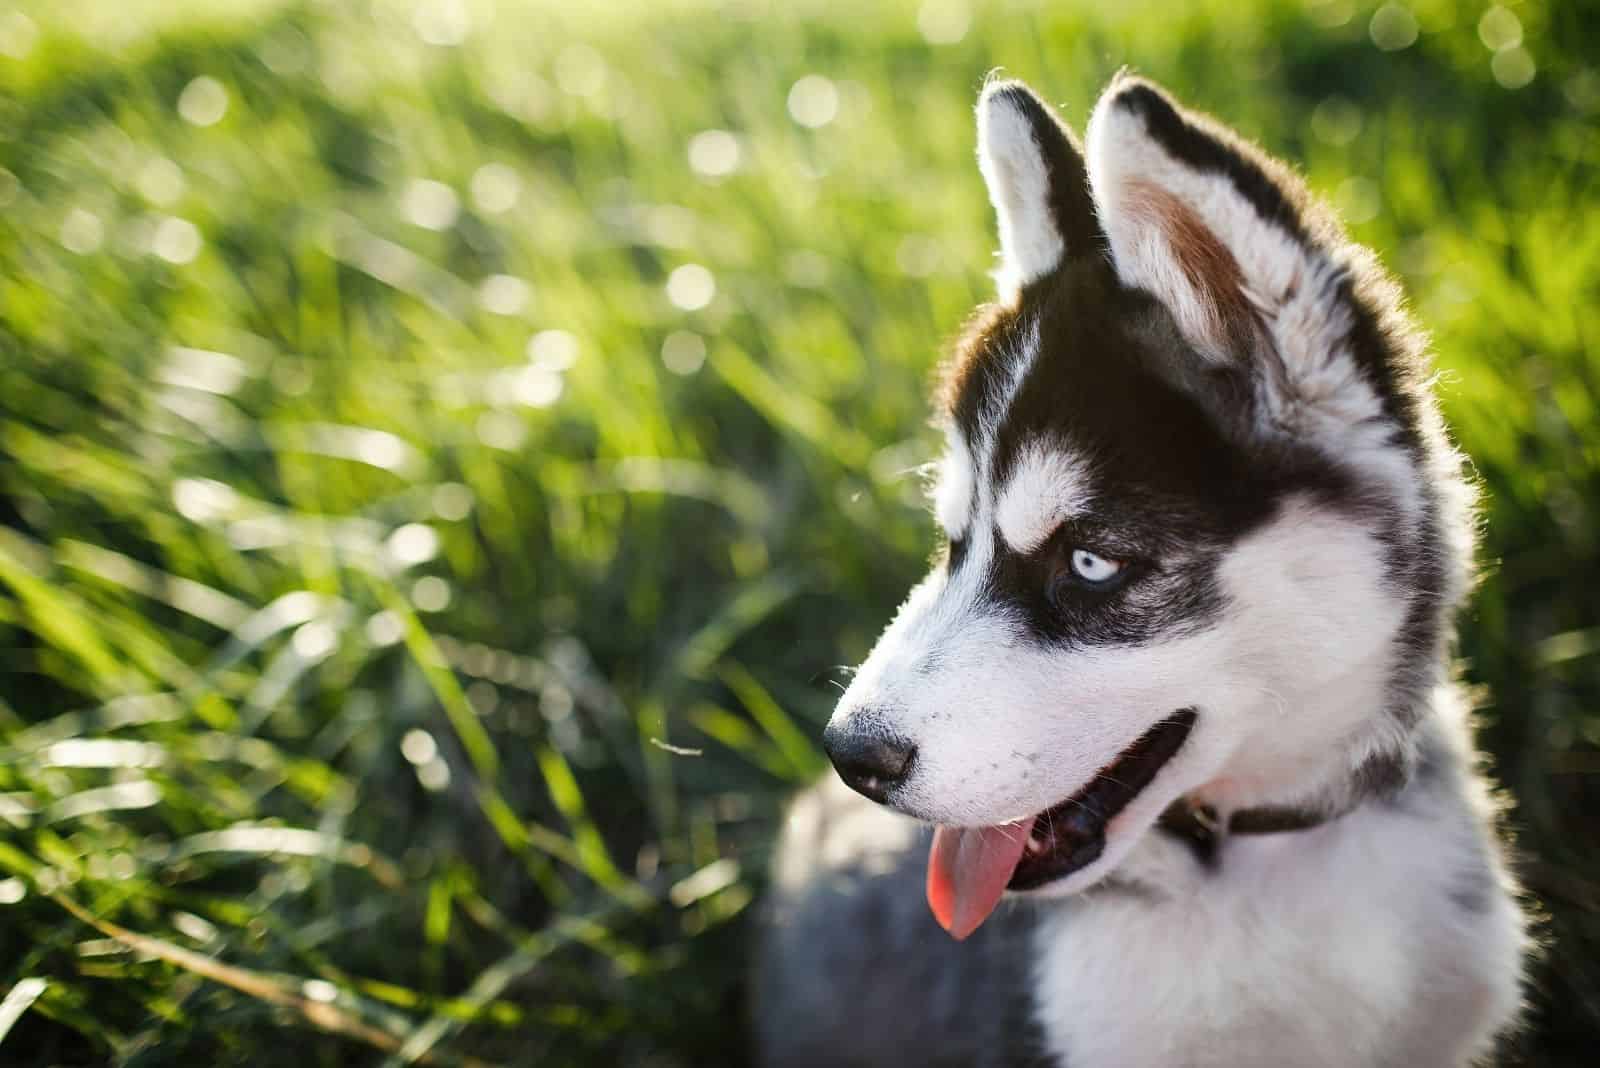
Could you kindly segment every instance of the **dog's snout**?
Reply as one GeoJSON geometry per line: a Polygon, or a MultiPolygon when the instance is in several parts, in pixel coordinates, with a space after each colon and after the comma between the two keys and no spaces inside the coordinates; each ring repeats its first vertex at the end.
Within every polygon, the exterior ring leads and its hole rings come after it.
{"type": "Polygon", "coordinates": [[[917,754],[915,745],[874,725],[853,725],[836,720],[828,725],[823,734],[824,748],[842,780],[853,789],[874,801],[883,802],[890,788],[906,778],[917,754]]]}

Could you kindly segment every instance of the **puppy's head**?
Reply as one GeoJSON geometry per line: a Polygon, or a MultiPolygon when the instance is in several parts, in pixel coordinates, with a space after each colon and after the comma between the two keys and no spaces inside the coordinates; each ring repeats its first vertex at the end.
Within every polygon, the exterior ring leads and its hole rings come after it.
{"type": "Polygon", "coordinates": [[[1459,597],[1467,553],[1464,490],[1421,377],[1421,343],[1398,311],[1391,285],[1286,169],[1211,121],[1183,110],[1149,82],[1122,76],[1104,93],[1089,122],[1086,152],[1051,110],[1020,83],[989,84],[978,103],[979,164],[999,221],[999,300],[979,310],[946,371],[940,415],[948,443],[933,496],[948,549],[901,608],[841,700],[824,740],[844,780],[875,799],[938,825],[929,894],[951,930],[977,925],[1004,888],[1074,890],[1103,875],[1174,799],[1190,794],[1224,810],[1261,803],[1337,804],[1382,769],[1404,773],[1412,715],[1435,670],[1447,612],[1459,597]]]}

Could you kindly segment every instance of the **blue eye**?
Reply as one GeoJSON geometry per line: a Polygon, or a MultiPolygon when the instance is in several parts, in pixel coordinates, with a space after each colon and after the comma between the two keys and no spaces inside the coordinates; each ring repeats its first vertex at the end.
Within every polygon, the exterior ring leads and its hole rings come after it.
{"type": "Polygon", "coordinates": [[[1069,565],[1074,576],[1084,584],[1094,587],[1109,585],[1121,575],[1126,565],[1123,561],[1107,558],[1085,549],[1078,548],[1071,551],[1069,565]]]}

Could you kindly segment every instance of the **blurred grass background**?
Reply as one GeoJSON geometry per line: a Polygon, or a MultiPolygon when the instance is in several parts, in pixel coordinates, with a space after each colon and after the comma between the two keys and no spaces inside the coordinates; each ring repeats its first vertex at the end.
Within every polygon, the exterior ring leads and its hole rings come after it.
{"type": "Polygon", "coordinates": [[[1600,294],[1600,23],[1589,4],[1251,0],[1204,3],[702,3],[501,6],[446,0],[66,3],[0,6],[0,1060],[7,1064],[724,1063],[742,1059],[743,934],[782,797],[822,769],[814,741],[831,705],[830,669],[859,660],[934,546],[917,468],[935,454],[924,401],[941,345],[988,290],[992,222],[972,157],[971,101],[990,68],[1027,78],[1079,125],[1107,76],[1129,63],[1296,162],[1402,276],[1436,341],[1445,406],[1483,481],[1485,581],[1464,622],[1463,659],[1545,926],[1521,1062],[1591,1064],[1600,1024],[1600,457],[1596,299],[1600,294]]]}

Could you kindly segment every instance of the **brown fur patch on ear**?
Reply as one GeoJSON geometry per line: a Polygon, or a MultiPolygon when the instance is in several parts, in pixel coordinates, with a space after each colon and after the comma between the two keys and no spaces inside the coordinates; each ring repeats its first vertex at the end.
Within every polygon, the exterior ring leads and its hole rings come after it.
{"type": "Polygon", "coordinates": [[[1016,307],[1003,304],[985,304],[979,306],[964,325],[951,347],[949,356],[940,364],[934,398],[936,409],[943,417],[954,418],[962,395],[983,374],[982,365],[993,357],[995,346],[991,340],[1015,317],[1016,307]]]}
{"type": "Polygon", "coordinates": [[[1249,343],[1259,332],[1256,312],[1247,293],[1242,270],[1229,249],[1176,196],[1150,181],[1134,180],[1125,189],[1123,204],[1129,215],[1161,233],[1176,265],[1213,318],[1215,340],[1220,347],[1249,343]]]}

